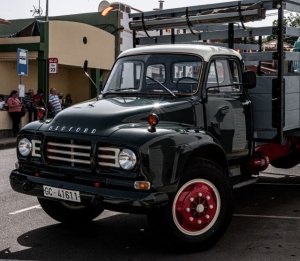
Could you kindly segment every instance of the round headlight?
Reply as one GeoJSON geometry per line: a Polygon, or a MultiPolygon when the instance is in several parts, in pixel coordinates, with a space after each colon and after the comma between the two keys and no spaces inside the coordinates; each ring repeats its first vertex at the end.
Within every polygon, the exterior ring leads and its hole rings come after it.
{"type": "Polygon", "coordinates": [[[119,157],[119,163],[122,169],[129,170],[133,169],[136,164],[137,160],[136,156],[134,152],[128,149],[124,149],[120,152],[119,157]]]}
{"type": "Polygon", "coordinates": [[[21,155],[25,157],[29,155],[30,155],[32,148],[32,144],[27,138],[23,138],[19,141],[18,146],[18,150],[21,155]]]}

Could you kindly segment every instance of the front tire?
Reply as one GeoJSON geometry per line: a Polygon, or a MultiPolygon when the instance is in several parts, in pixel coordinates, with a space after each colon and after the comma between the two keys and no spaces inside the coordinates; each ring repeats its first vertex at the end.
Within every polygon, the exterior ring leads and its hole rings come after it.
{"type": "Polygon", "coordinates": [[[70,225],[75,224],[79,224],[91,222],[91,221],[102,213],[104,209],[98,205],[89,205],[87,206],[69,203],[68,202],[56,201],[43,198],[37,198],[43,210],[52,218],[61,223],[70,225]]]}
{"type": "Polygon", "coordinates": [[[217,165],[209,161],[198,158],[190,161],[183,175],[179,188],[167,207],[148,214],[148,218],[150,226],[154,231],[158,235],[175,251],[187,251],[204,250],[216,243],[226,230],[230,223],[232,215],[232,190],[227,177],[223,170],[217,165]]]}

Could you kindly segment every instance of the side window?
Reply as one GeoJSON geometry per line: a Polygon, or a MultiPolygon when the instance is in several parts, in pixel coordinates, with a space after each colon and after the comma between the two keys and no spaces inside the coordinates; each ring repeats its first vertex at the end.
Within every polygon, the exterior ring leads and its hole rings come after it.
{"type": "Polygon", "coordinates": [[[119,68],[123,71],[121,71],[121,76],[122,74],[120,86],[121,89],[132,88],[138,89],[140,87],[141,75],[142,69],[142,65],[141,63],[127,62],[125,63],[124,63],[122,67],[119,68]]]}
{"type": "Polygon", "coordinates": [[[153,80],[163,83],[166,81],[166,75],[165,66],[162,64],[155,64],[147,66],[146,75],[147,76],[153,79],[152,80],[148,78],[146,78],[147,85],[148,84],[155,84],[155,82],[153,80]]]}
{"type": "Polygon", "coordinates": [[[238,85],[240,82],[240,73],[238,65],[236,61],[235,60],[223,59],[217,59],[212,62],[210,66],[207,82],[207,88],[209,88],[208,92],[222,92],[220,93],[229,92],[239,92],[240,90],[240,86],[238,85]]]}
{"type": "Polygon", "coordinates": [[[176,83],[176,82],[184,77],[183,82],[187,82],[188,83],[192,80],[196,81],[197,83],[200,74],[201,64],[201,62],[197,62],[188,62],[174,63],[172,66],[172,81],[176,83]]]}

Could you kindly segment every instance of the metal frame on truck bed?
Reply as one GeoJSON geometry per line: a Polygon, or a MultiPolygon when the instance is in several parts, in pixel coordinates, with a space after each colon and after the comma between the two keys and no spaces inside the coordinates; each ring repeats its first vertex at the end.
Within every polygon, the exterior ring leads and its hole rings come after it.
{"type": "Polygon", "coordinates": [[[288,71],[288,65],[294,61],[300,61],[300,52],[284,51],[284,38],[300,36],[300,27],[291,27],[284,25],[284,10],[300,13],[300,3],[295,0],[264,0],[260,1],[252,0],[245,1],[232,1],[224,3],[212,4],[131,14],[132,20],[130,27],[134,33],[133,46],[172,43],[170,44],[183,43],[205,44],[208,42],[238,50],[242,55],[246,68],[256,67],[257,75],[257,87],[249,92],[253,103],[255,139],[257,141],[283,143],[286,136],[293,135],[299,136],[299,133],[294,131],[300,128],[300,74],[288,71]],[[277,11],[277,25],[255,27],[245,26],[244,22],[262,20],[266,18],[266,11],[277,11]],[[277,36],[277,51],[264,51],[262,38],[271,35],[277,36]],[[272,75],[264,75],[262,68],[264,61],[275,65],[276,69],[272,75]],[[176,34],[176,28],[183,29],[180,34],[176,34]],[[151,37],[150,31],[160,30],[151,37]],[[137,31],[144,31],[144,35],[138,35],[137,31]],[[257,43],[253,43],[256,37],[257,43]],[[164,34],[166,30],[170,32],[164,34]],[[235,23],[240,23],[240,26],[235,23]]]}

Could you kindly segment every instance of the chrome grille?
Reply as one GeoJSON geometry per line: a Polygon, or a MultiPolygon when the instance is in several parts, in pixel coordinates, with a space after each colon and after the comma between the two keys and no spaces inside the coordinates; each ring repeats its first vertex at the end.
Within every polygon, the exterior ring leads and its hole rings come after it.
{"type": "Polygon", "coordinates": [[[67,165],[74,167],[85,167],[85,168],[91,164],[91,144],[85,141],[69,140],[61,140],[58,139],[54,140],[49,140],[47,143],[47,160],[49,164],[67,165]]]}
{"type": "Polygon", "coordinates": [[[119,168],[120,166],[118,160],[120,149],[116,148],[104,147],[99,147],[98,150],[98,163],[100,166],[109,167],[115,167],[119,168]]]}

